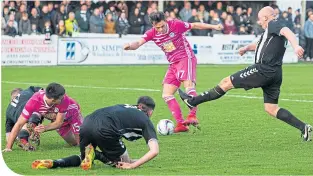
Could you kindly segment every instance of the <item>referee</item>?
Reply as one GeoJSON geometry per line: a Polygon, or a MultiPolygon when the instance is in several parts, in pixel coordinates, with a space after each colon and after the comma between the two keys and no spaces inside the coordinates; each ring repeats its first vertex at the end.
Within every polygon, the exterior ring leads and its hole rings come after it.
{"type": "Polygon", "coordinates": [[[296,38],[293,32],[282,24],[279,20],[275,19],[275,13],[273,8],[268,6],[261,9],[258,14],[258,22],[265,31],[258,42],[246,46],[239,49],[239,54],[242,55],[249,51],[255,51],[255,64],[254,64],[223,79],[217,86],[212,89],[202,93],[201,95],[194,97],[189,96],[180,89],[179,93],[184,102],[191,108],[205,102],[214,100],[220,98],[228,91],[234,88],[243,88],[247,90],[254,88],[262,88],[263,91],[265,111],[270,115],[300,130],[304,141],[311,141],[312,126],[301,121],[287,110],[278,106],[278,102],[282,80],[282,69],[283,59],[288,41],[290,42],[299,59],[303,57],[304,51],[302,47],[298,45],[296,38]]]}

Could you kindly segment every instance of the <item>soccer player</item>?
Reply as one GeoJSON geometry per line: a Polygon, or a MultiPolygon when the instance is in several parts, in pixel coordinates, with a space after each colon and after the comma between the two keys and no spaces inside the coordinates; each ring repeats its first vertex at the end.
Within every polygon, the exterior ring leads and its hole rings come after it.
{"type": "MultiPolygon", "coordinates": [[[[34,94],[29,100],[26,104],[12,130],[7,142],[7,145],[3,152],[8,152],[12,151],[12,146],[18,134],[19,138],[19,146],[26,150],[34,150],[34,147],[29,144],[28,140],[32,133],[36,134],[57,129],[60,135],[68,142],[73,145],[77,145],[79,140],[78,132],[82,119],[79,109],[79,107],[75,101],[65,94],[65,90],[63,86],[57,83],[50,83],[45,90],[41,90],[34,94]],[[32,123],[28,129],[21,129],[28,121],[31,117],[39,122],[42,116],[50,116],[48,115],[55,112],[55,119],[52,119],[52,123],[46,125],[41,125],[37,126],[32,123]],[[76,136],[69,135],[70,127],[68,122],[76,124],[75,129],[76,136]]],[[[39,135],[35,135],[38,137],[33,137],[39,139],[39,135]]]]}
{"type": "Polygon", "coordinates": [[[214,100],[220,98],[228,91],[234,88],[243,88],[247,90],[254,88],[262,88],[264,99],[264,107],[266,112],[270,115],[300,130],[304,141],[310,141],[311,139],[312,126],[306,124],[298,119],[287,110],[278,106],[278,102],[280,91],[280,87],[282,83],[282,71],[283,57],[286,49],[285,47],[288,41],[290,42],[295,52],[299,58],[303,57],[304,49],[298,45],[296,38],[293,32],[282,24],[279,20],[275,19],[275,13],[273,8],[268,6],[261,9],[258,14],[258,22],[265,31],[262,35],[258,43],[253,43],[239,49],[239,54],[242,55],[249,51],[255,51],[255,64],[252,65],[225,78],[214,88],[205,92],[198,96],[192,97],[181,90],[179,90],[179,94],[186,104],[191,108],[205,102],[214,100]]]}
{"type": "Polygon", "coordinates": [[[125,45],[123,50],[136,50],[142,45],[149,41],[154,41],[156,45],[160,47],[166,55],[170,65],[163,81],[163,90],[162,97],[167,104],[169,109],[177,122],[174,132],[184,132],[189,130],[188,125],[192,124],[196,126],[198,124],[198,120],[196,116],[197,108],[193,107],[190,111],[186,120],[184,121],[180,106],[174,96],[175,93],[182,83],[185,88],[189,96],[196,96],[195,84],[196,82],[196,70],[197,60],[190,45],[185,36],[185,32],[191,29],[202,29],[206,30],[210,29],[221,30],[223,25],[213,25],[202,23],[191,23],[175,20],[166,21],[163,12],[154,12],[149,15],[149,19],[153,26],[153,28],[147,31],[140,40],[125,45]]]}
{"type": "Polygon", "coordinates": [[[40,91],[38,90],[43,89],[40,87],[30,86],[30,87],[24,90],[20,88],[16,88],[11,91],[11,99],[9,104],[6,110],[6,139],[8,142],[8,139],[13,127],[17,121],[24,107],[28,100],[32,97],[34,93],[40,91]]]}
{"type": "Polygon", "coordinates": [[[75,167],[80,166],[85,170],[91,169],[94,159],[99,160],[106,164],[118,167],[124,169],[134,169],[147,162],[157,156],[159,152],[159,148],[155,129],[150,119],[152,115],[155,105],[153,99],[147,96],[138,98],[137,105],[134,106],[126,104],[122,105],[118,105],[102,108],[95,111],[86,117],[80,131],[80,151],[81,155],[74,155],[64,158],[56,160],[37,160],[32,163],[32,168],[36,169],[64,167],[75,167]],[[132,141],[142,138],[144,138],[150,149],[144,156],[137,160],[131,160],[125,146],[122,140],[123,137],[127,140],[132,141]],[[95,150],[96,146],[102,151],[95,150]]]}

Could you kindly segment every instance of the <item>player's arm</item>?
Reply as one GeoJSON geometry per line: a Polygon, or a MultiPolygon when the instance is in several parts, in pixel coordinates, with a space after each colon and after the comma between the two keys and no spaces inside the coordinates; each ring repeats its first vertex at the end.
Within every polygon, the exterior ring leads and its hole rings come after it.
{"type": "Polygon", "coordinates": [[[280,31],[280,35],[284,36],[291,44],[294,50],[298,57],[298,58],[302,58],[304,53],[304,49],[300,46],[299,47],[298,42],[294,33],[287,27],[283,27],[280,31]]]}
{"type": "Polygon", "coordinates": [[[41,133],[47,131],[56,130],[54,129],[59,129],[62,125],[64,120],[65,114],[66,113],[61,113],[59,112],[56,116],[56,117],[55,121],[47,125],[42,125],[42,124],[36,127],[35,130],[36,131],[41,133]]]}
{"type": "Polygon", "coordinates": [[[156,139],[150,139],[148,143],[149,149],[149,151],[142,157],[134,162],[130,163],[119,162],[117,166],[117,168],[126,169],[133,169],[138,167],[149,161],[154,158],[159,154],[159,147],[158,143],[156,139]]]}
{"type": "Polygon", "coordinates": [[[238,51],[241,56],[243,55],[248,51],[255,51],[257,46],[257,44],[256,43],[252,43],[250,44],[240,48],[239,49],[238,51]]]}
{"type": "Polygon", "coordinates": [[[190,23],[191,25],[191,29],[204,29],[202,30],[207,29],[222,30],[223,28],[224,27],[220,24],[216,25],[214,25],[203,23],[195,22],[197,23],[190,23]]]}
{"type": "Polygon", "coordinates": [[[14,126],[10,134],[7,142],[6,149],[2,150],[6,152],[7,151],[11,151],[12,149],[13,144],[18,134],[22,128],[24,124],[26,124],[28,120],[21,114],[14,126]]]}
{"type": "Polygon", "coordinates": [[[140,40],[133,42],[128,43],[124,45],[124,50],[135,50],[139,48],[139,47],[145,43],[146,43],[146,40],[142,38],[140,40]]]}

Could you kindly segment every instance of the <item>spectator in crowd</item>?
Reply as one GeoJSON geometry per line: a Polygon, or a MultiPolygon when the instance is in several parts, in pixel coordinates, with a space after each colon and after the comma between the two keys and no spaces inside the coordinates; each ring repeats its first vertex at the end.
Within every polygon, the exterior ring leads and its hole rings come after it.
{"type": "Polygon", "coordinates": [[[13,10],[16,11],[17,10],[16,7],[15,1],[10,1],[9,6],[9,10],[13,10]]]}
{"type": "Polygon", "coordinates": [[[172,10],[169,14],[168,20],[180,20],[177,16],[177,14],[173,11],[172,10]]]}
{"type": "Polygon", "coordinates": [[[176,1],[170,1],[165,10],[166,11],[170,12],[174,10],[174,9],[179,7],[176,5],[176,1]]]}
{"type": "Polygon", "coordinates": [[[306,47],[307,57],[307,61],[313,61],[313,14],[312,12],[309,16],[309,17],[305,23],[304,28],[304,32],[306,39],[306,47]]]}
{"type": "Polygon", "coordinates": [[[45,41],[50,41],[51,39],[51,35],[53,34],[51,25],[51,21],[50,20],[46,20],[48,21],[45,21],[43,30],[42,31],[42,32],[45,36],[45,41]]]}
{"type": "Polygon", "coordinates": [[[19,23],[22,17],[22,14],[27,13],[26,10],[26,6],[23,4],[21,4],[19,8],[19,12],[18,10],[15,15],[15,20],[19,23]]]}
{"type": "Polygon", "coordinates": [[[43,5],[42,8],[41,16],[39,21],[40,29],[44,29],[45,27],[45,23],[46,21],[50,21],[51,19],[51,17],[48,11],[48,7],[47,5],[43,5]]]}
{"type": "Polygon", "coordinates": [[[137,2],[135,6],[132,8],[132,12],[134,12],[135,8],[138,8],[139,10],[139,15],[144,16],[145,14],[145,10],[142,6],[142,4],[139,0],[139,2],[137,2]]]}
{"type": "Polygon", "coordinates": [[[182,11],[179,12],[179,16],[181,17],[181,20],[186,22],[191,18],[192,14],[191,6],[190,2],[185,2],[184,4],[184,8],[180,10],[182,11]]]}
{"type": "Polygon", "coordinates": [[[119,9],[122,14],[123,11],[126,15],[126,18],[128,18],[128,7],[124,1],[119,1],[117,4],[117,8],[119,9]]]}
{"type": "Polygon", "coordinates": [[[106,15],[108,14],[106,13],[105,15],[104,11],[104,7],[102,6],[101,6],[97,9],[99,9],[99,15],[100,19],[104,20],[106,15]]]}
{"type": "MultiPolygon", "coordinates": [[[[191,23],[196,23],[194,22],[201,23],[209,23],[206,21],[205,20],[202,14],[203,13],[196,13],[198,14],[194,17],[191,17],[188,22],[191,23]]],[[[193,37],[194,36],[208,36],[208,30],[190,29],[192,30],[190,31],[193,37]]]]}
{"type": "Polygon", "coordinates": [[[282,15],[281,20],[285,25],[287,27],[292,31],[294,31],[294,27],[293,23],[288,16],[288,12],[286,11],[284,11],[282,15]]]}
{"type": "Polygon", "coordinates": [[[37,12],[36,8],[32,8],[31,11],[31,15],[29,19],[30,19],[30,23],[33,24],[35,24],[37,28],[37,30],[41,30],[39,28],[39,20],[40,20],[38,15],[37,12]]]}
{"type": "Polygon", "coordinates": [[[278,7],[276,6],[275,5],[274,9],[276,17],[276,19],[280,20],[281,18],[281,13],[278,7]]]}
{"type": "Polygon", "coordinates": [[[1,29],[2,33],[0,34],[4,35],[5,34],[5,30],[7,25],[6,21],[4,17],[2,17],[1,20],[1,29]]]}
{"type": "Polygon", "coordinates": [[[134,12],[130,16],[129,22],[131,26],[130,27],[130,32],[128,33],[133,34],[142,34],[141,27],[141,26],[145,24],[144,23],[143,17],[139,14],[139,9],[137,8],[135,8],[134,12]]]}
{"type": "Polygon", "coordinates": [[[125,11],[124,13],[123,11],[120,15],[120,16],[117,21],[116,28],[117,33],[121,35],[127,35],[129,30],[130,25],[126,17],[125,11]]]}
{"type": "Polygon", "coordinates": [[[236,12],[233,17],[236,27],[239,29],[242,24],[244,24],[244,19],[242,15],[242,9],[241,7],[237,7],[236,12]]]}
{"type": "Polygon", "coordinates": [[[241,35],[247,35],[248,34],[246,30],[246,28],[244,24],[243,24],[239,27],[239,31],[238,34],[241,35]]]}
{"type": "Polygon", "coordinates": [[[228,5],[226,11],[228,14],[232,15],[233,18],[235,14],[234,11],[234,7],[232,5],[228,5]]]}
{"type": "Polygon", "coordinates": [[[206,10],[204,5],[202,3],[199,7],[199,12],[197,13],[201,13],[204,18],[205,21],[209,21],[210,19],[209,18],[209,14],[206,10]]]}
{"type": "Polygon", "coordinates": [[[88,10],[87,12],[87,6],[86,4],[82,4],[79,11],[76,12],[75,16],[78,24],[80,28],[80,32],[85,33],[87,33],[89,30],[89,20],[91,15],[90,14],[88,10]]]}
{"type": "Polygon", "coordinates": [[[106,16],[105,20],[104,33],[109,34],[116,34],[116,23],[113,19],[113,17],[111,13],[108,13],[106,16]]]}
{"type": "MultiPolygon", "coordinates": [[[[222,24],[221,20],[220,19],[217,11],[214,11],[213,18],[211,20],[210,24],[215,25],[222,24]]],[[[212,35],[216,34],[220,34],[223,32],[218,30],[212,29],[211,35],[212,33],[212,35]]]]}
{"type": "Polygon", "coordinates": [[[103,27],[105,23],[104,24],[104,20],[102,20],[99,16],[99,10],[97,7],[95,10],[94,8],[94,13],[90,18],[89,22],[90,24],[89,23],[90,32],[93,33],[103,33],[103,27]]]}
{"type": "Polygon", "coordinates": [[[3,16],[5,20],[5,22],[6,24],[9,19],[9,6],[4,6],[3,11],[3,16]]]}
{"type": "Polygon", "coordinates": [[[223,12],[222,7],[223,9],[223,5],[222,2],[217,2],[216,9],[216,11],[218,14],[220,18],[223,12]]]}
{"type": "Polygon", "coordinates": [[[288,14],[288,19],[291,21],[293,21],[292,18],[293,20],[292,15],[292,7],[288,7],[288,12],[287,10],[288,14]]]}
{"type": "Polygon", "coordinates": [[[54,6],[53,2],[49,2],[48,5],[48,12],[50,16],[50,20],[52,24],[51,26],[54,30],[55,28],[58,23],[59,22],[52,20],[55,19],[56,13],[55,9],[54,11],[54,6]]]}
{"type": "Polygon", "coordinates": [[[15,28],[17,35],[18,33],[18,24],[15,20],[15,14],[13,13],[11,14],[10,14],[8,22],[11,21],[13,22],[13,27],[15,28]]]}
{"type": "Polygon", "coordinates": [[[4,34],[7,35],[14,37],[17,35],[17,31],[15,27],[14,26],[15,21],[10,19],[9,20],[6,27],[4,34]]]}
{"type": "Polygon", "coordinates": [[[62,2],[65,6],[65,14],[68,15],[69,15],[70,12],[74,12],[75,8],[72,4],[70,0],[63,0],[62,2]]]}
{"type": "Polygon", "coordinates": [[[188,19],[188,21],[192,18],[197,18],[197,15],[198,13],[196,9],[192,9],[191,17],[188,19]]]}
{"type": "Polygon", "coordinates": [[[198,10],[201,4],[199,0],[194,0],[192,6],[194,8],[197,10],[198,10]]]}
{"type": "Polygon", "coordinates": [[[222,22],[223,24],[227,18],[227,13],[225,12],[223,12],[220,18],[222,22]]]}
{"type": "Polygon", "coordinates": [[[237,34],[237,28],[233,19],[232,15],[230,14],[228,15],[227,16],[227,17],[224,23],[224,34],[237,34]]]}
{"type": "MultiPolygon", "coordinates": [[[[149,7],[151,7],[153,12],[157,12],[158,11],[158,7],[157,3],[153,2],[149,7]]],[[[151,0],[151,2],[152,2],[152,1],[151,0]]]]}
{"type": "Polygon", "coordinates": [[[109,10],[108,8],[105,14],[105,15],[109,13],[113,14],[112,15],[113,20],[116,21],[118,17],[118,15],[115,8],[114,4],[111,4],[109,8],[109,10]]]}
{"type": "Polygon", "coordinates": [[[76,35],[74,34],[79,32],[79,27],[77,21],[76,21],[74,12],[70,12],[69,15],[69,17],[65,22],[66,35],[72,36],[76,35]]]}
{"type": "Polygon", "coordinates": [[[144,32],[145,32],[153,27],[152,26],[152,25],[149,19],[149,16],[152,12],[152,8],[150,7],[148,7],[147,12],[144,17],[144,32]]]}
{"type": "MultiPolygon", "coordinates": [[[[36,24],[31,24],[31,35],[39,35],[42,33],[40,33],[36,24]]],[[[36,9],[35,8],[35,10],[36,10],[36,9]]]]}
{"type": "MultiPolygon", "coordinates": [[[[65,21],[67,18],[67,14],[65,12],[65,6],[64,4],[60,4],[58,11],[57,11],[55,16],[54,17],[53,22],[54,20],[54,24],[59,24],[60,19],[61,20],[65,21]]],[[[55,27],[57,28],[56,25],[55,27]]]]}
{"type": "Polygon", "coordinates": [[[246,20],[245,24],[246,22],[247,31],[250,35],[251,34],[253,30],[253,26],[256,22],[256,16],[255,18],[252,14],[253,11],[251,7],[250,6],[247,10],[246,17],[245,21],[246,20]]]}
{"type": "MultiPolygon", "coordinates": [[[[40,0],[35,0],[34,3],[34,7],[37,11],[38,17],[42,16],[41,15],[41,4],[40,0]]],[[[37,27],[38,29],[38,26],[37,27]]]]}
{"type": "Polygon", "coordinates": [[[28,15],[26,12],[22,14],[22,18],[19,23],[19,34],[26,34],[30,35],[31,33],[31,24],[29,18],[28,20],[28,15]]]}
{"type": "Polygon", "coordinates": [[[295,11],[295,15],[296,15],[294,20],[294,24],[296,24],[297,25],[301,23],[301,18],[300,9],[298,9],[295,11]]]}
{"type": "Polygon", "coordinates": [[[211,21],[213,17],[215,12],[213,11],[215,10],[210,10],[209,15],[209,17],[210,21],[211,21]]]}
{"type": "Polygon", "coordinates": [[[58,24],[56,29],[55,34],[59,36],[64,36],[66,34],[66,30],[65,25],[63,20],[60,20],[58,24]]]}

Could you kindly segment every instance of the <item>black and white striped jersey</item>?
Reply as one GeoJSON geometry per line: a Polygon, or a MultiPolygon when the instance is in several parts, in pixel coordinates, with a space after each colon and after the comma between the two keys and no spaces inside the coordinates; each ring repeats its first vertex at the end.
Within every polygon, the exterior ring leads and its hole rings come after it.
{"type": "Polygon", "coordinates": [[[280,35],[280,31],[285,25],[281,22],[278,20],[273,20],[269,22],[268,27],[264,32],[261,37],[257,44],[257,46],[255,54],[255,63],[259,63],[271,66],[281,66],[284,55],[288,41],[285,37],[280,35]]]}
{"type": "Polygon", "coordinates": [[[94,121],[94,126],[93,128],[108,138],[119,138],[123,137],[127,140],[132,141],[139,139],[143,137],[147,142],[152,139],[157,139],[156,131],[149,117],[135,106],[130,105],[126,104],[117,105],[103,108],[97,110],[91,114],[86,117],[94,121]]]}

